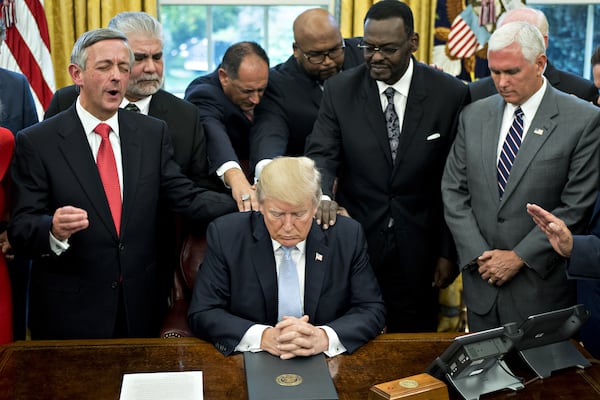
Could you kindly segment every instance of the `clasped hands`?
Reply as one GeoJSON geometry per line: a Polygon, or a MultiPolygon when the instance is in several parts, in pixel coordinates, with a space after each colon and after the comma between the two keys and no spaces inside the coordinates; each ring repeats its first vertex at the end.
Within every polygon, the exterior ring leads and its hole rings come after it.
{"type": "Polygon", "coordinates": [[[302,318],[290,317],[285,317],[274,327],[267,328],[263,333],[261,339],[261,349],[281,358],[282,359],[289,359],[298,356],[309,356],[321,353],[327,351],[329,347],[329,340],[326,331],[309,323],[309,317],[305,314],[302,318]]]}

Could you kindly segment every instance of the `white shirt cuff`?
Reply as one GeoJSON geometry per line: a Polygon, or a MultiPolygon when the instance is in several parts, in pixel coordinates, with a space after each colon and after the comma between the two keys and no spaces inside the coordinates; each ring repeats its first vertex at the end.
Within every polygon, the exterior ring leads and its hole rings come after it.
{"type": "Polygon", "coordinates": [[[346,352],[347,350],[340,341],[338,336],[336,332],[331,328],[327,326],[319,326],[318,328],[324,329],[328,337],[329,346],[327,351],[324,352],[328,357],[332,357],[342,353],[346,352]]]}
{"type": "Polygon", "coordinates": [[[68,242],[68,239],[63,241],[58,240],[50,231],[50,239],[49,239],[51,251],[57,255],[60,255],[68,249],[69,249],[70,245],[68,242]]]}
{"type": "Polygon", "coordinates": [[[219,167],[216,171],[216,172],[218,176],[223,182],[227,188],[230,188],[225,181],[224,178],[225,173],[230,169],[235,168],[241,170],[241,168],[239,164],[235,161],[227,161],[219,167]]]}
{"type": "Polygon", "coordinates": [[[244,352],[248,351],[253,352],[258,352],[262,351],[260,346],[263,332],[271,326],[259,324],[255,324],[248,329],[238,344],[235,348],[235,351],[244,352]]]}
{"type": "Polygon", "coordinates": [[[272,159],[264,159],[260,161],[259,161],[256,166],[255,169],[255,184],[260,179],[260,175],[262,171],[262,170],[266,165],[272,161],[272,159]]]}

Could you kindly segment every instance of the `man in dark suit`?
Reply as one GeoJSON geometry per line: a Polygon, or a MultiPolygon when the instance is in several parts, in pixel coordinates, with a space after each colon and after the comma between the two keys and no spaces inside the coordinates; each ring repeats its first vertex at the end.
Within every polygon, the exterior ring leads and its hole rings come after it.
{"type": "MultiPolygon", "coordinates": [[[[597,103],[598,95],[598,90],[591,81],[569,72],[555,68],[548,59],[543,73],[550,85],[563,92],[574,95],[595,104],[597,103]]],[[[544,37],[545,47],[548,48],[549,34],[549,28],[547,19],[542,11],[528,7],[518,7],[505,12],[498,21],[497,26],[498,28],[507,23],[518,21],[530,23],[538,28],[544,37]]],[[[472,102],[492,95],[498,93],[492,77],[486,77],[468,84],[472,102]]]]}
{"type": "Polygon", "coordinates": [[[166,308],[167,294],[161,281],[163,266],[157,262],[157,219],[160,195],[166,197],[174,210],[198,222],[236,210],[228,196],[199,188],[182,174],[172,158],[172,146],[164,121],[118,109],[127,87],[134,56],[122,32],[108,28],[83,33],[74,46],[68,71],[81,92],[76,104],[66,111],[18,133],[12,173],[14,200],[8,234],[15,251],[32,259],[30,314],[30,331],[33,339],[140,337],[156,337],[166,308]]]}
{"type": "Polygon", "coordinates": [[[250,171],[248,167],[250,130],[254,120],[254,109],[260,102],[268,83],[269,61],[267,54],[256,42],[241,42],[232,45],[227,49],[217,70],[207,75],[196,78],[186,89],[185,98],[197,106],[207,135],[207,148],[210,175],[219,177],[236,202],[240,211],[249,211],[258,207],[250,171]]]}
{"type": "Polygon", "coordinates": [[[320,175],[311,159],[304,157],[280,157],[266,165],[256,189],[261,212],[238,213],[215,220],[208,228],[208,250],[204,263],[198,273],[188,314],[190,327],[196,335],[213,343],[218,350],[227,355],[235,351],[267,351],[282,358],[313,355],[323,352],[330,356],[353,351],[381,332],[384,326],[384,308],[378,285],[370,265],[362,228],[356,221],[340,216],[335,226],[324,232],[313,219],[321,198],[320,175]],[[287,273],[293,274],[293,283],[285,284],[287,273]]]}
{"type": "MultiPolygon", "coordinates": [[[[467,87],[460,80],[416,61],[411,54],[418,49],[418,34],[414,32],[412,11],[406,4],[396,1],[382,1],[372,5],[365,18],[364,45],[365,64],[331,78],[326,82],[322,105],[313,130],[307,141],[306,155],[314,159],[323,176],[323,190],[326,195],[333,196],[334,181],[337,176],[337,200],[365,229],[371,261],[379,282],[386,305],[388,331],[436,331],[438,311],[438,288],[448,286],[457,275],[453,242],[444,222],[440,188],[440,181],[444,163],[454,137],[459,112],[468,99],[467,87]],[[401,132],[391,147],[385,112],[393,106],[395,117],[390,112],[389,125],[396,123],[397,132],[401,132]],[[393,90],[393,101],[387,101],[387,94],[393,90]]],[[[326,224],[329,218],[316,216],[326,224]]],[[[324,210],[331,209],[330,205],[323,205],[324,210]]]]}
{"type": "Polygon", "coordinates": [[[591,311],[589,320],[581,327],[579,337],[588,351],[596,358],[600,358],[600,212],[600,196],[597,196],[593,213],[588,229],[589,234],[573,235],[564,221],[536,204],[527,204],[527,212],[532,216],[533,220],[546,236],[555,251],[567,260],[567,274],[570,279],[577,279],[577,302],[583,304],[591,311]]]}
{"type": "Polygon", "coordinates": [[[305,140],[312,130],[321,102],[324,82],[342,70],[347,70],[364,62],[362,50],[358,48],[360,38],[342,39],[337,20],[323,8],[314,8],[303,12],[295,20],[293,26],[294,39],[293,54],[287,61],[272,68],[269,73],[269,83],[263,99],[255,111],[255,124],[252,128],[250,139],[250,168],[258,179],[262,167],[274,157],[284,155],[296,156],[304,154],[305,140]]]}
{"type": "MultiPolygon", "coordinates": [[[[215,186],[208,178],[208,165],[206,155],[206,141],[198,110],[195,106],[161,89],[164,79],[164,69],[162,27],[155,18],[144,12],[123,12],[112,18],[107,26],[122,31],[127,35],[129,44],[135,56],[135,61],[131,71],[130,80],[121,107],[126,109],[131,104],[136,106],[140,113],[160,119],[166,122],[173,143],[174,159],[181,167],[183,173],[199,185],[206,188],[215,186]]],[[[76,84],[57,90],[45,114],[45,119],[71,107],[79,94],[76,84]]]]}
{"type": "Polygon", "coordinates": [[[528,202],[540,204],[562,218],[574,232],[582,232],[592,207],[599,177],[598,158],[600,154],[600,114],[594,105],[554,89],[542,74],[546,62],[544,38],[536,27],[526,22],[510,22],[493,32],[488,43],[488,64],[500,93],[468,105],[461,114],[457,137],[448,158],[442,181],[446,221],[454,236],[462,269],[463,291],[470,329],[476,332],[513,322],[519,324],[529,316],[573,305],[575,301],[575,287],[565,276],[565,262],[552,249],[543,233],[537,229],[524,208],[528,202]]]}

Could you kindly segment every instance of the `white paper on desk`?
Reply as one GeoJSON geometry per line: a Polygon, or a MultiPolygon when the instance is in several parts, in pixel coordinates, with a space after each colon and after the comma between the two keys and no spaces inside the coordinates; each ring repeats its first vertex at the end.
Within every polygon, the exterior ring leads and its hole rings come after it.
{"type": "Polygon", "coordinates": [[[167,372],[145,373],[124,374],[121,391],[120,400],[203,400],[203,384],[202,371],[184,371],[182,372],[167,372]]]}

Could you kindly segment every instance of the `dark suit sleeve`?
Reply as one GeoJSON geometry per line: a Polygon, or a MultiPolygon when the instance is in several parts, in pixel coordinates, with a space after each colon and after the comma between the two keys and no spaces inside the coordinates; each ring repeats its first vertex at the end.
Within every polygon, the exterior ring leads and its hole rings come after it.
{"type": "Polygon", "coordinates": [[[587,279],[600,279],[600,237],[592,234],[588,235],[573,235],[573,248],[571,257],[568,263],[567,271],[570,278],[587,279]]]}
{"type": "Polygon", "coordinates": [[[333,190],[334,182],[341,164],[341,154],[342,144],[340,126],[331,94],[331,91],[327,90],[329,83],[326,82],[320,109],[312,131],[306,141],[305,154],[309,158],[313,159],[318,169],[322,175],[322,185],[323,193],[333,198],[333,190]]]}
{"type": "Polygon", "coordinates": [[[190,89],[186,94],[186,99],[197,106],[200,112],[200,117],[205,131],[207,142],[207,150],[209,165],[209,174],[214,174],[218,168],[226,162],[231,161],[236,161],[239,165],[239,160],[228,134],[225,123],[226,115],[225,109],[227,101],[224,96],[218,92],[219,89],[211,85],[203,84],[190,89]]]}
{"type": "Polygon", "coordinates": [[[218,217],[232,212],[237,211],[237,205],[229,195],[208,190],[197,186],[191,180],[181,173],[180,166],[174,161],[172,143],[167,131],[166,125],[163,120],[159,122],[163,125],[161,160],[161,188],[173,206],[173,211],[181,213],[185,216],[197,222],[205,223],[218,217]]]}
{"type": "Polygon", "coordinates": [[[48,207],[49,179],[34,147],[26,134],[18,134],[16,138],[15,152],[11,169],[13,185],[13,207],[11,211],[11,218],[8,229],[9,240],[16,254],[25,254],[32,259],[50,253],[49,236],[52,219],[52,211],[48,207]]]}
{"type": "Polygon", "coordinates": [[[290,134],[285,111],[283,105],[283,99],[281,95],[281,89],[277,83],[271,80],[264,95],[255,111],[255,124],[252,129],[250,135],[250,156],[251,170],[253,171],[257,163],[264,159],[269,159],[286,154],[290,134]]]}
{"type": "Polygon", "coordinates": [[[188,321],[192,331],[197,336],[214,344],[217,349],[226,355],[231,354],[240,341],[247,330],[257,322],[236,315],[230,312],[232,292],[230,278],[231,271],[226,260],[226,254],[222,244],[223,233],[220,232],[219,221],[215,221],[208,226],[207,233],[207,241],[208,247],[206,255],[201,267],[197,274],[190,306],[188,313],[188,321]]]}

